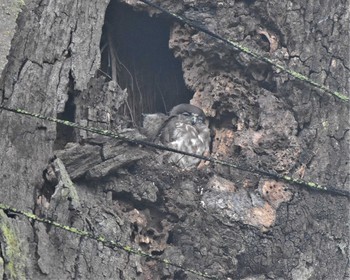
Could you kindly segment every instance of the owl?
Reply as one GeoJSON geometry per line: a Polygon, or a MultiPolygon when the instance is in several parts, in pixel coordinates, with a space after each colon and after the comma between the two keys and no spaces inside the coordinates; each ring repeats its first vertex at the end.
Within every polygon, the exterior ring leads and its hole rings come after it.
{"type": "MultiPolygon", "coordinates": [[[[193,105],[187,104],[181,104],[176,106],[170,111],[169,116],[162,114],[149,114],[146,121],[148,124],[153,123],[153,134],[156,140],[169,147],[179,150],[200,155],[208,155],[210,142],[210,131],[206,122],[206,118],[204,112],[199,108],[193,105]],[[154,131],[158,131],[155,134],[154,131]]],[[[200,159],[176,153],[167,152],[165,157],[168,162],[172,163],[181,168],[186,169],[197,167],[201,160],[200,159]]]]}

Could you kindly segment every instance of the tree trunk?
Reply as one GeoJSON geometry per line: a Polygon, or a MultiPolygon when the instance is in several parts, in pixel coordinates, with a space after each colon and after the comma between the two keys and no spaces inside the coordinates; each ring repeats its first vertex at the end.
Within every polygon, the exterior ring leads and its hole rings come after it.
{"type": "MultiPolygon", "coordinates": [[[[178,103],[189,102],[202,108],[208,117],[212,134],[211,156],[232,162],[345,190],[349,189],[349,108],[348,104],[247,55],[140,2],[131,0],[116,1],[30,0],[14,4],[4,0],[0,13],[8,19],[0,25],[2,44],[0,60],[7,63],[2,72],[0,88],[2,105],[118,132],[133,139],[146,139],[140,132],[141,113],[167,112],[178,103]]],[[[349,198],[277,181],[267,177],[210,163],[204,169],[182,170],[170,164],[160,163],[161,152],[144,146],[136,145],[46,121],[0,110],[0,177],[1,203],[98,235],[190,269],[222,279],[349,279],[349,198]]],[[[181,15],[225,38],[243,45],[333,90],[349,94],[349,1],[229,1],[153,1],[169,11],[181,15]]],[[[111,248],[91,239],[0,209],[0,274],[3,279],[200,279],[204,277],[154,259],[111,248]]]]}

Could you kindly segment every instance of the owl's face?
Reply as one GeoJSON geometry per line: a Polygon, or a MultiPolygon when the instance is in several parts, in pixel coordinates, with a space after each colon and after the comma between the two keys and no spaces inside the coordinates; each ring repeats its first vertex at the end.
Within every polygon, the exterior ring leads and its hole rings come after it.
{"type": "Polygon", "coordinates": [[[170,112],[170,116],[177,116],[178,120],[179,121],[187,124],[196,125],[204,124],[206,118],[204,112],[199,108],[195,106],[188,104],[182,104],[175,106],[170,112]]]}
{"type": "Polygon", "coordinates": [[[195,113],[185,112],[184,112],[179,116],[178,120],[184,123],[194,125],[203,124],[205,121],[205,119],[201,116],[195,113]]]}

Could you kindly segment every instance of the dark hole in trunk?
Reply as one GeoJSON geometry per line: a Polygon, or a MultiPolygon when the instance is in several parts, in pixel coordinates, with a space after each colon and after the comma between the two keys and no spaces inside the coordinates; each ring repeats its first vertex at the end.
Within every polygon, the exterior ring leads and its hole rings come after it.
{"type": "Polygon", "coordinates": [[[167,112],[175,105],[182,103],[188,103],[193,96],[192,92],[188,90],[184,83],[181,65],[181,61],[177,60],[168,46],[170,31],[172,22],[164,18],[158,17],[151,18],[146,12],[136,12],[130,7],[112,0],[107,9],[101,42],[101,69],[108,78],[116,80],[123,89],[127,88],[128,94],[128,102],[124,105],[120,113],[130,116],[136,125],[140,123],[142,113],[167,112]]]}

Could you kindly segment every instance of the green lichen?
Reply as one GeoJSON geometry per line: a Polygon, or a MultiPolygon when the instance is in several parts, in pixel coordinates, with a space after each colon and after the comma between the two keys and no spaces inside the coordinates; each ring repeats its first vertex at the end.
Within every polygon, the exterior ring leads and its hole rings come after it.
{"type": "Polygon", "coordinates": [[[322,121],[322,125],[324,129],[328,129],[329,125],[328,121],[327,120],[323,120],[325,121],[322,121]]]}
{"type": "Polygon", "coordinates": [[[25,7],[25,1],[23,0],[19,0],[17,1],[16,2],[17,6],[20,10],[24,5],[25,7]]]}
{"type": "Polygon", "coordinates": [[[6,9],[6,13],[10,15],[14,15],[17,16],[18,14],[22,9],[25,5],[25,1],[23,0],[18,0],[11,3],[13,5],[7,5],[6,9]]]}
{"type": "Polygon", "coordinates": [[[8,219],[4,212],[0,209],[0,239],[4,245],[2,248],[2,253],[4,257],[4,272],[8,279],[26,279],[24,270],[25,268],[25,255],[23,251],[23,247],[21,246],[21,242],[15,229],[8,219]]]}
{"type": "Polygon", "coordinates": [[[3,258],[0,257],[0,275],[4,275],[4,262],[3,258]]]}

